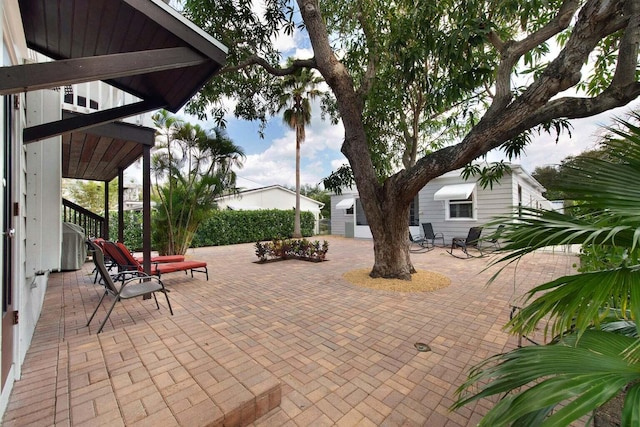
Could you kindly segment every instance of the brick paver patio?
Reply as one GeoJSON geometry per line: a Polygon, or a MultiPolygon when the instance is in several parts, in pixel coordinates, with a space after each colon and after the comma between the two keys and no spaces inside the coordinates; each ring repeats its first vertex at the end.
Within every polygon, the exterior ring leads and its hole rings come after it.
{"type": "Polygon", "coordinates": [[[3,423],[4,427],[33,425],[186,426],[250,425],[261,426],[422,426],[447,427],[475,425],[491,404],[488,400],[452,413],[448,409],[469,368],[488,356],[516,347],[517,340],[502,331],[512,305],[531,286],[571,272],[575,257],[562,253],[535,253],[520,262],[515,272],[511,266],[488,288],[485,283],[496,270],[482,271],[490,258],[464,260],[453,258],[442,249],[411,256],[416,268],[433,270],[450,276],[451,286],[431,293],[396,293],[358,288],[341,279],[344,272],[373,265],[372,241],[331,237],[327,263],[288,261],[258,265],[252,244],[193,249],[187,256],[209,262],[210,280],[173,273],[164,277],[175,313],[172,317],[160,297],[161,310],[156,310],[152,300],[128,300],[117,305],[102,334],[94,334],[107,309],[100,311],[90,328],[84,327],[101,294],[100,286],[93,285],[90,262],[81,271],[52,274],[38,328],[23,366],[22,377],[15,385],[3,423]],[[428,343],[432,351],[419,353],[413,345],[418,342],[428,343]]]}

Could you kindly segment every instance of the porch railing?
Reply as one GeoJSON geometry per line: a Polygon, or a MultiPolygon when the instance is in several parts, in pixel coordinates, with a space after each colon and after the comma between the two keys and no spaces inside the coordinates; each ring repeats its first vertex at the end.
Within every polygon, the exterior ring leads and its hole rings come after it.
{"type": "Polygon", "coordinates": [[[105,218],[86,209],[64,198],[62,199],[63,209],[63,221],[73,223],[82,227],[85,232],[85,236],[90,237],[103,237],[106,235],[105,228],[105,218]]]}

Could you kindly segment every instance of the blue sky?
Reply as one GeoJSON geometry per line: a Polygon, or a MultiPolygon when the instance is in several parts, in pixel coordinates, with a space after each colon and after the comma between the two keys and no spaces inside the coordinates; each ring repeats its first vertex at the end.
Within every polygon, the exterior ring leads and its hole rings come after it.
{"type": "MultiPolygon", "coordinates": [[[[265,130],[265,139],[260,139],[258,132],[258,124],[236,119],[232,116],[227,116],[227,131],[230,138],[245,151],[247,157],[243,168],[237,171],[238,185],[244,188],[254,188],[276,184],[293,188],[295,184],[295,133],[283,124],[281,117],[272,117],[265,130]]],[[[543,135],[536,138],[521,158],[513,161],[532,173],[536,166],[559,164],[566,156],[575,155],[594,147],[602,126],[611,124],[611,117],[622,116],[629,111],[628,106],[590,118],[571,121],[573,125],[572,136],[563,135],[556,145],[555,136],[543,135]]],[[[301,148],[301,183],[315,186],[334,169],[347,162],[340,150],[344,132],[342,124],[331,125],[329,121],[322,121],[320,117],[320,106],[316,103],[312,108],[312,121],[306,130],[307,137],[301,148]]],[[[281,35],[274,42],[285,58],[292,56],[299,58],[309,58],[313,56],[307,36],[296,28],[293,37],[281,35]]],[[[503,159],[499,152],[490,152],[487,157],[490,162],[503,159]]],[[[210,128],[214,126],[212,122],[199,122],[203,127],[210,128]]],[[[188,121],[197,122],[196,118],[184,117],[188,121]]],[[[260,8],[260,2],[255,2],[253,7],[260,8]]]]}

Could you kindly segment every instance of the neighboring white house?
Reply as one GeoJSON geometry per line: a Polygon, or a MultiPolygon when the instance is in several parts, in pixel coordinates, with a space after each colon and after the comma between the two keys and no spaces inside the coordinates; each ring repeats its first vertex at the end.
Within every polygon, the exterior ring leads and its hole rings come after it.
{"type": "MultiPolygon", "coordinates": [[[[295,192],[279,185],[273,185],[259,188],[241,191],[237,194],[233,195],[225,196],[216,199],[219,209],[244,210],[276,209],[283,210],[295,209],[295,192]]],[[[312,213],[315,219],[314,234],[319,234],[319,224],[321,208],[325,207],[323,203],[302,195],[300,197],[300,208],[301,212],[307,211],[312,213]]]]}
{"type": "MultiPolygon", "coordinates": [[[[413,235],[421,234],[421,223],[431,222],[435,232],[443,233],[447,244],[455,237],[467,235],[469,228],[476,226],[481,226],[496,216],[507,215],[515,211],[519,207],[528,207],[552,209],[551,203],[543,197],[544,187],[519,165],[511,165],[512,172],[504,175],[500,181],[491,188],[483,188],[473,180],[465,181],[458,170],[447,173],[431,181],[421,189],[412,204],[410,216],[410,229],[413,235]]],[[[331,197],[331,226],[332,234],[361,238],[372,238],[359,198],[357,191],[348,191],[331,197]]]]}
{"type": "MultiPolygon", "coordinates": [[[[94,0],[90,2],[69,0],[0,0],[0,30],[2,34],[0,128],[3,148],[0,152],[0,221],[2,225],[2,247],[0,259],[0,300],[2,308],[0,328],[0,419],[4,412],[15,380],[20,378],[22,365],[38,321],[51,322],[45,318],[39,319],[50,273],[60,270],[63,249],[62,208],[62,178],[85,179],[107,182],[122,176],[124,169],[138,159],[143,157],[143,170],[149,170],[150,150],[154,143],[155,130],[143,127],[145,114],[163,108],[175,114],[224,63],[227,49],[161,1],[94,0]]],[[[149,206],[149,175],[145,174],[144,205],[149,206]]],[[[150,232],[144,231],[144,241],[150,241],[150,232]]],[[[150,242],[145,249],[147,259],[150,254],[150,242]]]]}

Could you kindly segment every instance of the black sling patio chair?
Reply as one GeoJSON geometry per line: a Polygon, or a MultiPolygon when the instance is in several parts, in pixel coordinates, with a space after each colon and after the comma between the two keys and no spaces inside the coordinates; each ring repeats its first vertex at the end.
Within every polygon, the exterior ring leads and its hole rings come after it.
{"type": "Polygon", "coordinates": [[[499,240],[504,229],[506,225],[499,225],[495,231],[491,235],[487,237],[487,240],[483,240],[483,243],[488,242],[487,249],[483,249],[485,250],[489,249],[491,252],[499,250],[501,248],[499,240]]]}
{"type": "Polygon", "coordinates": [[[102,279],[100,283],[104,286],[105,290],[99,301],[86,326],[89,326],[96,314],[107,294],[115,297],[108,311],[97,332],[100,333],[103,329],[107,321],[117,302],[121,300],[152,294],[158,310],[160,308],[155,293],[160,292],[164,293],[171,315],[173,314],[167,291],[159,278],[155,276],[150,276],[142,272],[136,271],[124,271],[114,275],[110,275],[104,261],[104,255],[100,246],[88,239],[87,243],[92,253],[93,261],[99,274],[102,279]],[[119,274],[126,274],[128,279],[121,281],[118,277],[119,274]]]}
{"type": "Polygon", "coordinates": [[[426,252],[434,248],[434,247],[428,240],[421,236],[419,237],[414,237],[411,232],[411,230],[408,230],[409,244],[409,251],[413,253],[417,253],[426,252]]]}
{"type": "Polygon", "coordinates": [[[433,227],[431,223],[422,223],[422,226],[424,235],[423,237],[430,242],[431,246],[436,247],[435,241],[438,240],[442,242],[441,247],[445,247],[444,234],[439,232],[437,233],[434,232],[433,227]]]}
{"type": "Polygon", "coordinates": [[[447,252],[455,257],[465,259],[467,258],[483,256],[483,254],[479,243],[482,227],[471,227],[466,238],[458,237],[453,237],[451,247],[447,252]],[[480,255],[475,255],[469,252],[470,249],[475,249],[480,255]]]}

